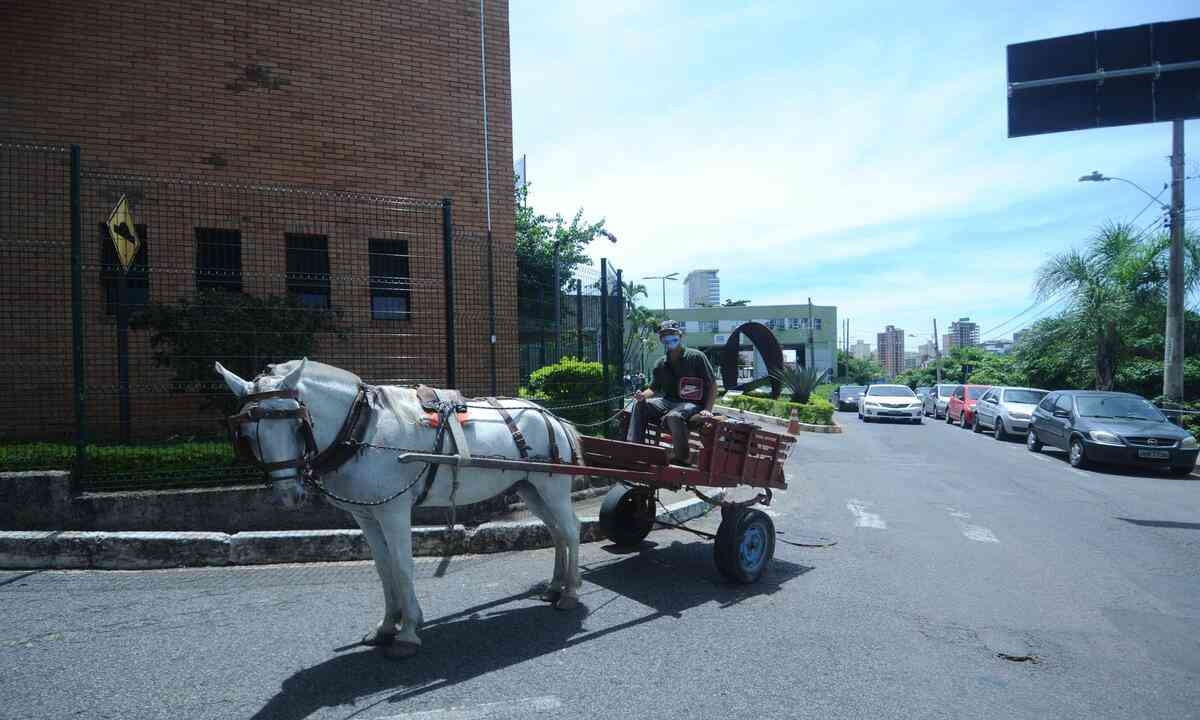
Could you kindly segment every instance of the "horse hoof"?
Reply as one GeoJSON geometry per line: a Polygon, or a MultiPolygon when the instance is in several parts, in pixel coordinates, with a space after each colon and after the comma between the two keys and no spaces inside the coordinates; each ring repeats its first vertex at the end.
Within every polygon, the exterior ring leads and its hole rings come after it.
{"type": "Polygon", "coordinates": [[[578,600],[576,597],[563,595],[554,602],[555,609],[560,610],[570,610],[576,608],[578,605],[578,600]]]}
{"type": "Polygon", "coordinates": [[[387,646],[392,644],[395,639],[395,635],[381,634],[375,631],[372,631],[363,636],[361,644],[367,646],[387,646]]]}
{"type": "Polygon", "coordinates": [[[396,641],[386,647],[384,651],[386,657],[390,659],[403,659],[412,657],[418,654],[420,648],[419,644],[406,641],[396,641]]]}

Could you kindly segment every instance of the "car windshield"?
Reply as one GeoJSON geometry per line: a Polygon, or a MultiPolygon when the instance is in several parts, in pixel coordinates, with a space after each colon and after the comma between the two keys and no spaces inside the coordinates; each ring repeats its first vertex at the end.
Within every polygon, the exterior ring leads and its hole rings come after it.
{"type": "Polygon", "coordinates": [[[1159,410],[1142,398],[1116,395],[1118,396],[1076,396],[1076,402],[1079,415],[1087,417],[1124,419],[1138,419],[1165,422],[1166,418],[1159,410]]]}
{"type": "Polygon", "coordinates": [[[985,392],[991,388],[988,387],[972,387],[967,389],[967,395],[968,399],[977,399],[985,392]]]}
{"type": "Polygon", "coordinates": [[[916,397],[910,388],[903,386],[872,386],[868,391],[868,396],[899,397],[916,397]]]}
{"type": "Polygon", "coordinates": [[[1045,391],[1018,389],[1004,391],[1003,399],[1005,402],[1029,404],[1037,404],[1048,393],[1045,391]]]}

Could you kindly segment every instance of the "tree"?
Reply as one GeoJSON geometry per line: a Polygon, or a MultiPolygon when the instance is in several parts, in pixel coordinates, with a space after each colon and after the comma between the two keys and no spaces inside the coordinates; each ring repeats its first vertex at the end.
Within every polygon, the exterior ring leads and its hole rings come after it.
{"type": "Polygon", "coordinates": [[[539,213],[526,203],[528,188],[517,188],[516,193],[516,216],[515,241],[519,281],[519,297],[525,294],[536,296],[540,288],[553,289],[555,251],[557,246],[560,282],[566,282],[573,274],[576,267],[590,264],[585,247],[598,236],[611,237],[605,228],[604,219],[594,222],[585,220],[582,209],[578,210],[568,223],[559,213],[552,216],[539,213]]]}
{"type": "Polygon", "coordinates": [[[845,370],[840,379],[841,384],[865,384],[883,376],[884,372],[881,366],[872,361],[856,358],[843,351],[838,350],[838,365],[845,370]]]}

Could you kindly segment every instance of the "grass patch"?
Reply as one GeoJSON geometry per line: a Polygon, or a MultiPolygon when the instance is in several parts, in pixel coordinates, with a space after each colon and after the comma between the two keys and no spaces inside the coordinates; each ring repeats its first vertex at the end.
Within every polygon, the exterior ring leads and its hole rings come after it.
{"type": "MultiPolygon", "coordinates": [[[[114,446],[88,445],[88,475],[147,475],[194,474],[201,470],[224,470],[235,467],[231,443],[211,441],[155,446],[114,446]]],[[[59,470],[73,470],[75,456],[75,445],[64,443],[19,443],[0,445],[0,471],[59,470]]]]}

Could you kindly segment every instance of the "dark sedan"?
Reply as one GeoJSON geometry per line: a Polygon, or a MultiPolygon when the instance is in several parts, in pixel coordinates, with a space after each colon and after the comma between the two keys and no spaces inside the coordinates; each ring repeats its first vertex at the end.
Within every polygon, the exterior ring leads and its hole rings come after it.
{"type": "Polygon", "coordinates": [[[1067,450],[1070,464],[1075,467],[1084,467],[1092,463],[1131,465],[1169,469],[1171,473],[1182,476],[1192,473],[1200,447],[1192,434],[1169,422],[1163,413],[1140,396],[1125,393],[1092,391],[1059,391],[1050,393],[1039,403],[1033,414],[1027,439],[1027,449],[1037,452],[1045,445],[1067,450]]]}
{"type": "Polygon", "coordinates": [[[831,401],[839,411],[844,410],[857,410],[859,405],[860,399],[865,389],[865,386],[850,385],[844,385],[837,388],[832,395],[831,401]]]}

